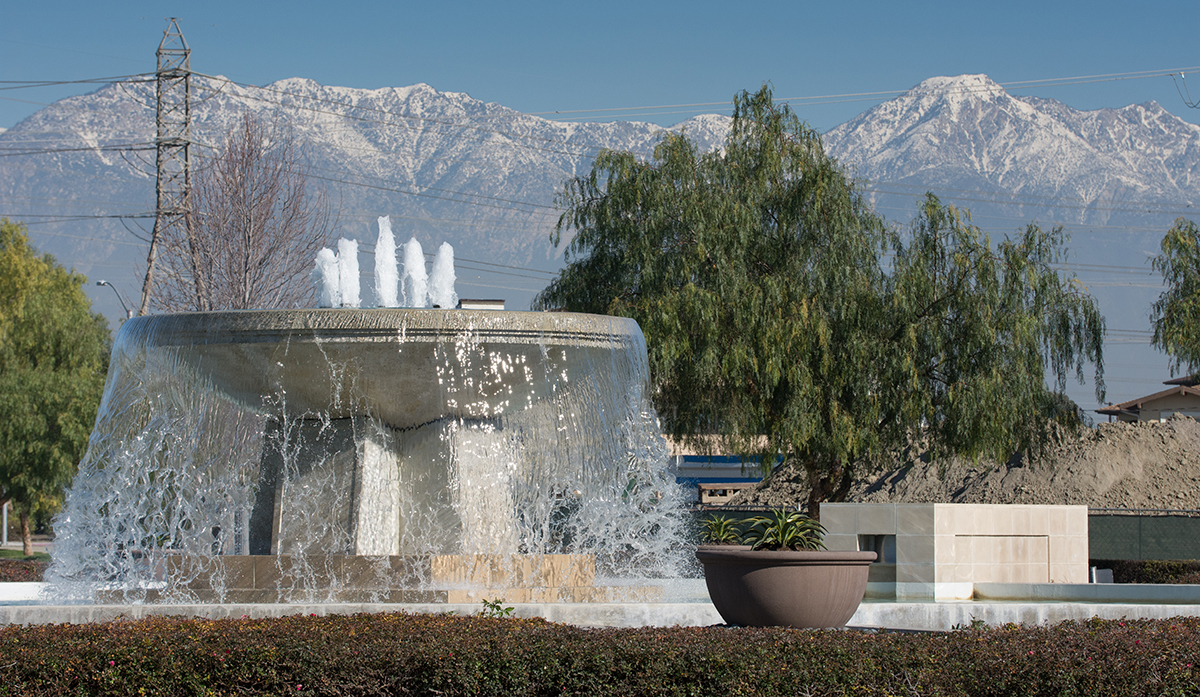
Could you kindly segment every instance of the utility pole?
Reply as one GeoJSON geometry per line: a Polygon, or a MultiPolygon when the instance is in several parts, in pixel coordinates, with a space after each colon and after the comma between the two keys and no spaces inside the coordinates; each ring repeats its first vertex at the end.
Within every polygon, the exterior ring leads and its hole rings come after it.
{"type": "Polygon", "coordinates": [[[138,315],[148,314],[153,287],[153,277],[161,239],[166,231],[173,226],[182,224],[188,203],[191,182],[190,175],[190,49],[178,26],[177,18],[168,18],[169,23],[157,51],[156,94],[156,216],[150,240],[145,277],[138,315]]]}

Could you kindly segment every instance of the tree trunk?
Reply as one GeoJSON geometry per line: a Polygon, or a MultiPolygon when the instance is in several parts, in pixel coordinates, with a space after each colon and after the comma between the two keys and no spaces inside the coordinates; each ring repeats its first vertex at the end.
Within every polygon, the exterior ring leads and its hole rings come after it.
{"type": "Polygon", "coordinates": [[[808,516],[819,523],[820,517],[820,504],[825,501],[831,501],[836,502],[843,501],[848,494],[853,482],[852,469],[841,462],[826,471],[816,461],[811,458],[805,461],[804,466],[810,486],[810,491],[808,501],[808,516]]]}
{"type": "Polygon", "coordinates": [[[33,555],[33,551],[31,531],[29,523],[29,519],[28,512],[22,508],[19,514],[23,548],[23,553],[26,557],[33,555]]]}

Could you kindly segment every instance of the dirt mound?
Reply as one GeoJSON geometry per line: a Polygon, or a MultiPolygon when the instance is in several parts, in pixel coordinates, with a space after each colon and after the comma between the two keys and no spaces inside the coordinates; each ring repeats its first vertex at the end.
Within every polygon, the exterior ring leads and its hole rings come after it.
{"type": "MultiPolygon", "coordinates": [[[[1036,460],[1016,456],[1006,463],[955,458],[934,463],[920,457],[907,461],[899,455],[891,458],[891,468],[857,480],[847,500],[855,502],[969,503],[1074,504],[1111,508],[1200,509],[1200,422],[1177,414],[1166,422],[1106,423],[1058,441],[1036,460]]],[[[803,470],[786,464],[756,487],[739,493],[730,503],[739,505],[794,506],[807,500],[808,490],[803,470]]]]}

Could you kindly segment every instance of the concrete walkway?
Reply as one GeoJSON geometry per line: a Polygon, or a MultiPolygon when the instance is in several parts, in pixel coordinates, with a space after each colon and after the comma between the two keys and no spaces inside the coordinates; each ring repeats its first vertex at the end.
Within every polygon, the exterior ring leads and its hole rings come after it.
{"type": "MultiPolygon", "coordinates": [[[[1200,604],[1040,603],[966,601],[943,603],[864,603],[848,623],[850,627],[861,628],[946,631],[958,626],[969,626],[974,619],[996,627],[1010,622],[1027,625],[1054,624],[1068,620],[1139,618],[1167,618],[1179,616],[1200,616],[1200,604]]],[[[296,604],[152,605],[87,605],[57,606],[26,604],[0,605],[0,624],[86,623],[159,616],[223,618],[248,616],[254,618],[312,614],[320,616],[365,613],[406,612],[416,614],[454,613],[460,615],[476,615],[482,608],[477,604],[296,604]]],[[[709,626],[724,623],[711,603],[513,604],[515,617],[541,617],[553,622],[589,627],[709,626]]]]}
{"type": "MultiPolygon", "coordinates": [[[[857,628],[945,631],[980,620],[991,627],[1007,624],[1044,625],[1070,620],[1200,616],[1200,586],[1116,584],[978,584],[977,595],[987,599],[951,602],[905,602],[871,601],[862,603],[847,625],[857,628]]],[[[343,603],[140,605],[38,605],[39,595],[46,583],[0,583],[0,624],[86,623],[159,616],[222,618],[247,616],[252,618],[315,614],[319,616],[364,613],[406,612],[417,614],[454,613],[460,615],[477,615],[482,609],[481,604],[414,603],[410,604],[343,603]]],[[[712,626],[724,623],[702,589],[703,581],[692,581],[677,589],[677,597],[688,602],[634,603],[511,603],[515,617],[541,617],[553,622],[589,627],[712,626]]]]}

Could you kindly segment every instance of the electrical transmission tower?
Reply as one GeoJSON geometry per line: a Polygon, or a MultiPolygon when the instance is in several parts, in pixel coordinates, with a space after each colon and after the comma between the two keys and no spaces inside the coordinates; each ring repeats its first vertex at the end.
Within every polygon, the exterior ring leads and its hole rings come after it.
{"type": "Polygon", "coordinates": [[[153,288],[153,277],[161,239],[172,226],[183,225],[189,197],[191,180],[190,155],[190,49],[178,26],[177,18],[169,18],[169,24],[157,50],[156,93],[156,216],[150,240],[146,271],[138,315],[147,315],[153,288]]]}

